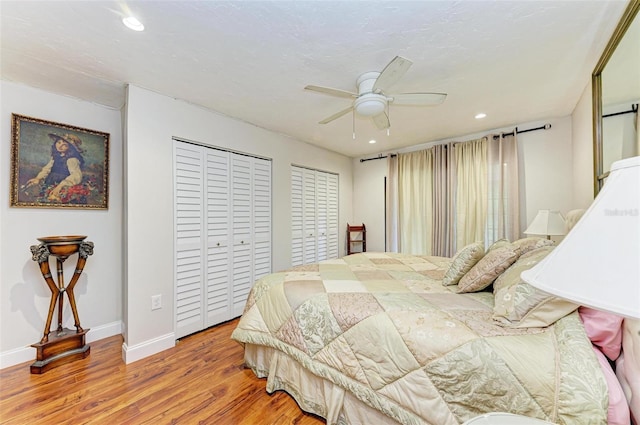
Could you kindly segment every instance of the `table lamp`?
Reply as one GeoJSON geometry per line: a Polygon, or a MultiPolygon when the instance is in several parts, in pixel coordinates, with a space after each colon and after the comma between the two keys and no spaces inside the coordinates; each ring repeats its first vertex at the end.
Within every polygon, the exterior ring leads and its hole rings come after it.
{"type": "Polygon", "coordinates": [[[550,239],[550,236],[560,236],[566,234],[566,226],[564,218],[559,211],[545,210],[539,210],[536,216],[528,227],[524,232],[525,234],[538,235],[543,235],[550,239]]]}
{"type": "Polygon", "coordinates": [[[536,288],[579,304],[631,318],[640,319],[640,156],[614,162],[605,185],[590,207],[567,235],[552,252],[535,266],[521,274],[522,279],[536,288]]]}

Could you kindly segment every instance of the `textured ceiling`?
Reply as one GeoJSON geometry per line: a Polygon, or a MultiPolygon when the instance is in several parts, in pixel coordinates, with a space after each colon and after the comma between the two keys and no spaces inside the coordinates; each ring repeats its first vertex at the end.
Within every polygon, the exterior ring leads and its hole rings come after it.
{"type": "Polygon", "coordinates": [[[354,157],[531,121],[570,114],[588,82],[593,69],[625,7],[627,1],[464,1],[261,1],[257,2],[199,1],[0,1],[1,78],[117,108],[123,107],[127,83],[199,105],[273,131],[354,157]],[[391,135],[376,129],[369,119],[347,115],[323,126],[317,122],[350,105],[350,100],[308,92],[303,89],[307,83],[355,92],[355,79],[366,71],[380,71],[397,54],[415,63],[391,91],[395,92],[448,92],[444,104],[432,107],[390,106],[391,135]],[[120,20],[130,9],[145,24],[146,31],[138,33],[125,28],[120,20]],[[489,114],[483,121],[472,118],[480,111],[489,114]],[[367,142],[373,137],[379,142],[373,146],[367,142]],[[355,121],[356,140],[351,140],[355,121]]]}

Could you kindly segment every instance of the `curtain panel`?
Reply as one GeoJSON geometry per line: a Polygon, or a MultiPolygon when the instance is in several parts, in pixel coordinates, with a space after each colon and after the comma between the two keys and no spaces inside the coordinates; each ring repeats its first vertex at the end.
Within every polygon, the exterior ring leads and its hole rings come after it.
{"type": "Polygon", "coordinates": [[[399,209],[398,164],[398,156],[390,154],[388,156],[387,171],[385,209],[385,250],[388,252],[399,252],[399,246],[398,217],[399,209]]]}
{"type": "Polygon", "coordinates": [[[519,180],[517,134],[515,129],[512,135],[491,135],[472,141],[446,143],[421,151],[388,156],[388,164],[386,194],[386,251],[451,257],[460,249],[472,242],[484,241],[486,247],[498,239],[505,238],[512,241],[521,237],[519,180]]]}
{"type": "Polygon", "coordinates": [[[439,145],[433,147],[434,162],[433,171],[433,220],[432,243],[432,254],[437,256],[450,257],[455,254],[454,242],[455,240],[455,199],[456,177],[456,164],[453,160],[453,153],[454,147],[453,143],[448,143],[439,145]]]}
{"type": "Polygon", "coordinates": [[[399,244],[400,252],[412,254],[432,255],[432,249],[433,207],[432,203],[433,195],[433,150],[430,149],[398,155],[398,197],[399,205],[398,222],[399,244]]]}
{"type": "Polygon", "coordinates": [[[520,239],[520,214],[519,207],[520,201],[519,188],[518,153],[516,135],[515,130],[513,135],[493,135],[488,137],[488,182],[489,192],[488,196],[487,225],[485,236],[485,243],[487,247],[497,240],[505,238],[511,241],[520,239]]]}
{"type": "Polygon", "coordinates": [[[456,201],[455,244],[454,249],[459,249],[470,243],[485,240],[485,233],[487,214],[488,188],[487,167],[487,153],[488,137],[454,145],[454,158],[456,169],[457,188],[455,197],[456,201]]]}

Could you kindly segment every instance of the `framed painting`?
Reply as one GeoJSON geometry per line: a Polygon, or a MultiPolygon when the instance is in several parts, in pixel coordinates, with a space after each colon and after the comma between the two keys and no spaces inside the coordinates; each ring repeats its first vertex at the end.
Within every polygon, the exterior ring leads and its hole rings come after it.
{"type": "Polygon", "coordinates": [[[10,205],[14,207],[108,209],[109,169],[109,133],[102,132],[15,114],[12,114],[11,149],[11,174],[10,205]]]}

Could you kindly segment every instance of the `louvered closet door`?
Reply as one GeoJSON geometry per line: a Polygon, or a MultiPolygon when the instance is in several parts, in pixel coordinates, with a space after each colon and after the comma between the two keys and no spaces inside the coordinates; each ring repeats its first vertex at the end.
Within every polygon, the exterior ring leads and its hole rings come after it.
{"type": "Polygon", "coordinates": [[[178,141],[174,141],[175,203],[175,280],[176,334],[178,338],[233,318],[242,314],[248,294],[256,279],[271,273],[271,161],[178,141]]]}
{"type": "Polygon", "coordinates": [[[291,199],[292,251],[292,266],[313,263],[327,259],[337,259],[339,254],[338,213],[338,175],[321,171],[291,166],[291,199]]]}
{"type": "Polygon", "coordinates": [[[326,260],[328,257],[328,173],[320,172],[316,172],[316,208],[317,230],[317,256],[316,261],[326,260]]]}
{"type": "Polygon", "coordinates": [[[291,168],[291,207],[292,243],[291,262],[293,267],[305,264],[304,261],[304,219],[303,215],[304,193],[303,180],[304,182],[304,173],[302,168],[293,166],[291,168]]]}
{"type": "Polygon", "coordinates": [[[327,259],[335,259],[339,257],[339,218],[338,214],[339,210],[339,176],[336,174],[328,173],[327,176],[327,236],[327,259]]]}
{"type": "Polygon", "coordinates": [[[271,161],[254,158],[253,163],[253,231],[253,281],[271,273],[271,161]]]}
{"type": "Polygon", "coordinates": [[[204,324],[203,267],[203,242],[204,238],[203,201],[203,194],[204,182],[202,170],[203,164],[203,151],[201,147],[178,142],[174,142],[174,160],[175,182],[174,192],[175,236],[175,293],[176,337],[181,337],[202,329],[204,324]]]}
{"type": "Polygon", "coordinates": [[[232,261],[232,309],[234,316],[241,315],[243,311],[249,291],[253,284],[252,275],[252,208],[251,204],[252,196],[252,161],[250,157],[235,154],[231,154],[231,168],[232,212],[232,232],[233,238],[232,261]]]}
{"type": "Polygon", "coordinates": [[[304,169],[303,172],[304,177],[303,188],[303,208],[304,230],[304,263],[307,264],[316,262],[317,258],[316,240],[317,236],[316,199],[316,173],[314,170],[304,169]]]}
{"type": "Polygon", "coordinates": [[[206,311],[205,328],[233,318],[230,301],[231,297],[229,257],[230,253],[229,233],[231,212],[229,195],[230,189],[229,168],[229,152],[205,148],[206,204],[206,229],[207,233],[206,248],[206,311]]]}

